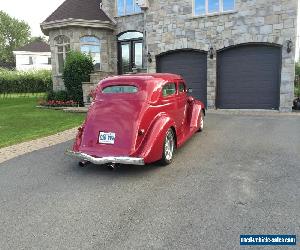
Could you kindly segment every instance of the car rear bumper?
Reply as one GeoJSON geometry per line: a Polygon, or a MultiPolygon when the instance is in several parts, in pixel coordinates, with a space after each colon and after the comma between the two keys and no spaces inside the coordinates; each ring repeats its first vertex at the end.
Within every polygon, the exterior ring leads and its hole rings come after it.
{"type": "Polygon", "coordinates": [[[103,157],[99,158],[91,156],[87,154],[80,152],[76,152],[69,150],[68,150],[64,153],[67,155],[77,158],[81,160],[87,161],[97,165],[109,164],[110,163],[119,164],[138,165],[145,165],[144,160],[143,158],[125,157],[103,157]]]}

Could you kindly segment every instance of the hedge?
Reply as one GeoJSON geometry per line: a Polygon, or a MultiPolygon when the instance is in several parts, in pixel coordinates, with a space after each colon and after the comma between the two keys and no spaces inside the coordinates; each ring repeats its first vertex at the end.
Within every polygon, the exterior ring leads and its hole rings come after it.
{"type": "Polygon", "coordinates": [[[52,90],[52,82],[51,71],[44,70],[36,71],[22,72],[24,71],[11,71],[2,69],[0,72],[0,94],[19,93],[38,93],[47,92],[52,90]]]}

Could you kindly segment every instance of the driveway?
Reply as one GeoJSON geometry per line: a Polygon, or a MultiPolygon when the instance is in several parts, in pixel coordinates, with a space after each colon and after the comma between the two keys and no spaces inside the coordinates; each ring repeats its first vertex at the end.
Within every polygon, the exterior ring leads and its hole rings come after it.
{"type": "Polygon", "coordinates": [[[92,166],[83,169],[78,167],[76,160],[65,157],[63,153],[65,149],[71,146],[71,142],[65,143],[15,158],[0,165],[0,249],[7,249],[214,249],[256,249],[239,246],[239,234],[297,234],[299,242],[300,222],[300,116],[208,114],[206,122],[206,130],[192,138],[185,146],[178,151],[174,163],[169,167],[149,166],[125,166],[112,172],[105,168],[92,166]]]}

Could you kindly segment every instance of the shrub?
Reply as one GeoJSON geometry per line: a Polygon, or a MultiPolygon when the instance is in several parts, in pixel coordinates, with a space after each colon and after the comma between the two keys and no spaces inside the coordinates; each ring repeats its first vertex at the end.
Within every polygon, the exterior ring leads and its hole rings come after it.
{"type": "Polygon", "coordinates": [[[0,71],[0,94],[19,93],[39,93],[46,92],[52,89],[52,77],[51,72],[46,70],[25,72],[21,71],[13,71],[2,69],[0,71]]]}
{"type": "Polygon", "coordinates": [[[47,101],[69,101],[70,99],[70,98],[67,91],[64,90],[55,92],[52,90],[47,93],[47,101]]]}
{"type": "Polygon", "coordinates": [[[63,75],[65,87],[66,87],[69,97],[73,100],[83,105],[83,101],[82,82],[89,82],[89,74],[91,74],[94,68],[93,61],[91,57],[80,52],[74,51],[70,51],[68,54],[65,62],[63,75]]]}

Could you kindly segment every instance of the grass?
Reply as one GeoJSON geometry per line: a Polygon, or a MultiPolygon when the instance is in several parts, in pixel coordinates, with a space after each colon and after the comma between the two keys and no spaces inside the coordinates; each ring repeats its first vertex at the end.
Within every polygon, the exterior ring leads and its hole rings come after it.
{"type": "Polygon", "coordinates": [[[28,97],[23,98],[19,97],[17,98],[0,99],[0,148],[42,137],[57,133],[80,125],[84,121],[85,114],[66,113],[62,111],[43,109],[36,108],[38,98],[28,97]]]}

